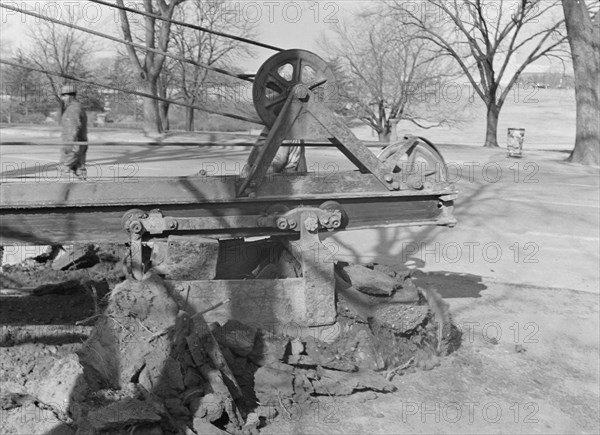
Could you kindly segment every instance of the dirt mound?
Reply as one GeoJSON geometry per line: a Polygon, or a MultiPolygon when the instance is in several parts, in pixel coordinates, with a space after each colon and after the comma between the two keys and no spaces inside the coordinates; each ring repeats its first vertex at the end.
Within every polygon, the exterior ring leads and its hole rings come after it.
{"type": "MultiPolygon", "coordinates": [[[[434,293],[416,288],[409,275],[381,265],[360,266],[338,263],[336,285],[338,320],[332,328],[336,332],[324,342],[321,336],[282,336],[232,320],[224,324],[207,324],[201,313],[194,312],[168,282],[156,275],[147,274],[143,281],[126,280],[117,285],[102,300],[90,287],[90,269],[58,271],[41,264],[26,271],[16,269],[16,274],[33,276],[26,284],[39,284],[23,297],[9,297],[5,312],[10,318],[11,308],[21,305],[23,311],[13,315],[16,324],[3,329],[2,344],[8,351],[10,364],[3,362],[1,375],[6,384],[0,402],[10,428],[29,428],[31,433],[125,434],[200,433],[257,433],[261,427],[278,418],[287,418],[322,397],[344,396],[365,391],[383,394],[396,390],[390,378],[418,368],[431,369],[439,363],[439,358],[453,349],[461,339],[451,326],[444,303],[434,293]],[[78,310],[50,309],[55,313],[35,320],[44,323],[54,319],[61,330],[61,339],[54,344],[44,341],[41,334],[28,334],[27,306],[32,300],[69,302],[82,301],[78,310]],[[22,418],[29,408],[48,416],[42,425],[22,418]],[[54,280],[59,274],[67,281],[41,284],[45,271],[54,280]],[[14,379],[11,369],[23,367],[14,379]],[[93,320],[95,327],[85,326],[93,320]]],[[[119,261],[109,262],[110,268],[101,261],[90,267],[115,272],[119,261]]],[[[95,282],[111,286],[119,278],[117,273],[95,282]]]]}

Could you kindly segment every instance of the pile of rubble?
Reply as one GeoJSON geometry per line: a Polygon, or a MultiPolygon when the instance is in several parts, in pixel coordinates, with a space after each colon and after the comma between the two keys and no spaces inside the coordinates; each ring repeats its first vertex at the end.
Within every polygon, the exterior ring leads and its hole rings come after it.
{"type": "Polygon", "coordinates": [[[206,324],[202,312],[191,312],[184,301],[157,275],[147,274],[143,281],[127,280],[117,285],[108,296],[107,307],[94,316],[95,328],[76,355],[51,359],[38,375],[23,387],[3,391],[1,405],[4,410],[31,405],[52,415],[62,429],[51,433],[104,434],[210,434],[214,433],[253,434],[273,419],[290,414],[295,407],[315,400],[317,396],[338,396],[368,390],[383,394],[396,390],[390,378],[407,370],[432,368],[460,341],[451,328],[445,305],[435,293],[416,288],[408,275],[380,265],[359,266],[340,263],[336,265],[336,283],[338,322],[317,336],[298,330],[296,336],[283,335],[230,320],[224,324],[206,324]]]}

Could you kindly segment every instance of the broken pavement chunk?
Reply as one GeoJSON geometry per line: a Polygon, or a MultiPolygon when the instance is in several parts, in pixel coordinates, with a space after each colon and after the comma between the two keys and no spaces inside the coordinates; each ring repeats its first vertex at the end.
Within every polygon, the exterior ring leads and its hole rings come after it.
{"type": "Polygon", "coordinates": [[[161,421],[161,417],[155,413],[151,403],[130,398],[126,398],[118,402],[112,403],[100,409],[90,411],[87,417],[89,423],[95,430],[105,430],[121,428],[127,426],[139,425],[145,423],[152,423],[161,421]]]}
{"type": "Polygon", "coordinates": [[[318,367],[316,371],[316,376],[310,379],[316,395],[348,395],[357,390],[370,390],[380,392],[391,392],[396,391],[396,387],[387,381],[380,375],[374,372],[366,370],[355,373],[349,373],[333,370],[325,369],[318,367]]]}
{"type": "Polygon", "coordinates": [[[274,363],[259,368],[254,375],[255,385],[255,391],[259,402],[265,404],[275,400],[279,400],[280,397],[292,397],[294,393],[293,382],[294,378],[293,367],[280,363],[274,363]]]}
{"type": "Polygon", "coordinates": [[[358,366],[346,360],[342,359],[334,359],[326,361],[322,361],[318,362],[313,359],[307,355],[290,355],[287,360],[288,364],[296,366],[304,366],[313,367],[320,366],[334,370],[349,372],[354,372],[358,370],[358,366]]]}
{"type": "Polygon", "coordinates": [[[417,286],[414,283],[411,278],[407,277],[402,279],[400,287],[396,289],[391,299],[391,303],[396,303],[415,304],[419,302],[420,298],[417,286]]]}
{"type": "Polygon", "coordinates": [[[337,271],[344,280],[361,292],[371,295],[380,296],[391,296],[395,289],[399,287],[398,282],[387,274],[383,272],[358,265],[338,266],[337,271]]]}
{"type": "Polygon", "coordinates": [[[317,365],[336,370],[351,372],[357,371],[358,367],[346,358],[342,358],[336,345],[330,344],[317,340],[313,337],[307,337],[305,347],[305,351],[308,357],[303,359],[301,354],[299,358],[292,358],[287,361],[294,361],[298,364],[304,364],[309,365],[310,361],[313,361],[317,365]]]}
{"type": "Polygon", "coordinates": [[[429,307],[425,306],[414,306],[399,304],[393,305],[385,305],[377,306],[370,321],[371,326],[380,326],[392,329],[395,333],[407,334],[425,322],[429,314],[429,307]]]}
{"type": "Polygon", "coordinates": [[[214,393],[210,393],[203,396],[194,398],[191,402],[190,408],[194,410],[194,425],[197,420],[202,420],[206,422],[212,422],[218,420],[222,415],[224,411],[224,404],[221,396],[214,393]]]}
{"type": "Polygon", "coordinates": [[[213,334],[217,341],[222,345],[229,348],[233,352],[241,356],[246,356],[253,350],[257,333],[257,329],[251,326],[246,325],[236,320],[230,320],[223,326],[215,329],[213,334]]]}
{"type": "Polygon", "coordinates": [[[98,262],[98,259],[94,245],[89,244],[84,246],[78,245],[77,246],[67,245],[63,246],[58,254],[52,263],[52,268],[55,270],[64,270],[74,266],[81,266],[85,264],[94,264],[98,262]]]}

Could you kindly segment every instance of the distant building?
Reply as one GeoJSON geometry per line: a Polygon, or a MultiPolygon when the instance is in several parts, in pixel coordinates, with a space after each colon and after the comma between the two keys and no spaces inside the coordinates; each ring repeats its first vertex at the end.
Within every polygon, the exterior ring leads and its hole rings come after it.
{"type": "Polygon", "coordinates": [[[567,73],[562,66],[558,68],[554,65],[532,64],[527,67],[521,74],[519,78],[519,83],[524,86],[530,86],[532,85],[539,88],[573,88],[574,84],[574,79],[572,75],[567,73]]]}
{"type": "MultiPolygon", "coordinates": [[[[539,61],[532,64],[528,65],[520,75],[517,83],[522,86],[529,85],[533,85],[540,88],[573,88],[574,82],[572,71],[569,67],[562,64],[552,63],[543,63],[539,61]]],[[[522,63],[518,53],[511,58],[509,62],[501,83],[502,86],[507,86],[509,81],[522,63]]]]}

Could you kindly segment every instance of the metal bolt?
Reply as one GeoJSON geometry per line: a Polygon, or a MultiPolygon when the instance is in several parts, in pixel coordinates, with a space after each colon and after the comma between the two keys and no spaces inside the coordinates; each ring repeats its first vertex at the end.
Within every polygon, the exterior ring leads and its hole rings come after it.
{"type": "Polygon", "coordinates": [[[298,223],[294,220],[290,220],[289,222],[288,220],[289,227],[292,229],[296,228],[297,224],[298,223]]]}
{"type": "Polygon", "coordinates": [[[398,182],[394,182],[393,184],[392,182],[392,188],[395,190],[399,190],[400,188],[400,186],[398,182]]]}
{"type": "Polygon", "coordinates": [[[141,232],[143,227],[141,223],[137,221],[135,221],[130,224],[130,231],[133,233],[139,233],[141,232]]]}
{"type": "Polygon", "coordinates": [[[173,221],[170,221],[168,225],[170,229],[175,229],[177,226],[177,222],[172,220],[173,221]]]}
{"type": "Polygon", "coordinates": [[[289,224],[286,218],[284,217],[278,217],[276,223],[277,227],[281,230],[285,230],[288,228],[289,224]]]}
{"type": "Polygon", "coordinates": [[[413,189],[417,190],[423,188],[423,182],[421,178],[416,176],[412,176],[414,177],[410,177],[407,181],[408,186],[413,189]]]}
{"type": "Polygon", "coordinates": [[[386,182],[391,183],[393,180],[393,176],[390,174],[386,174],[384,178],[386,182]]]}
{"type": "Polygon", "coordinates": [[[295,96],[299,99],[306,99],[307,95],[308,97],[308,92],[309,92],[307,88],[303,86],[299,86],[298,84],[295,89],[295,96]]]}

